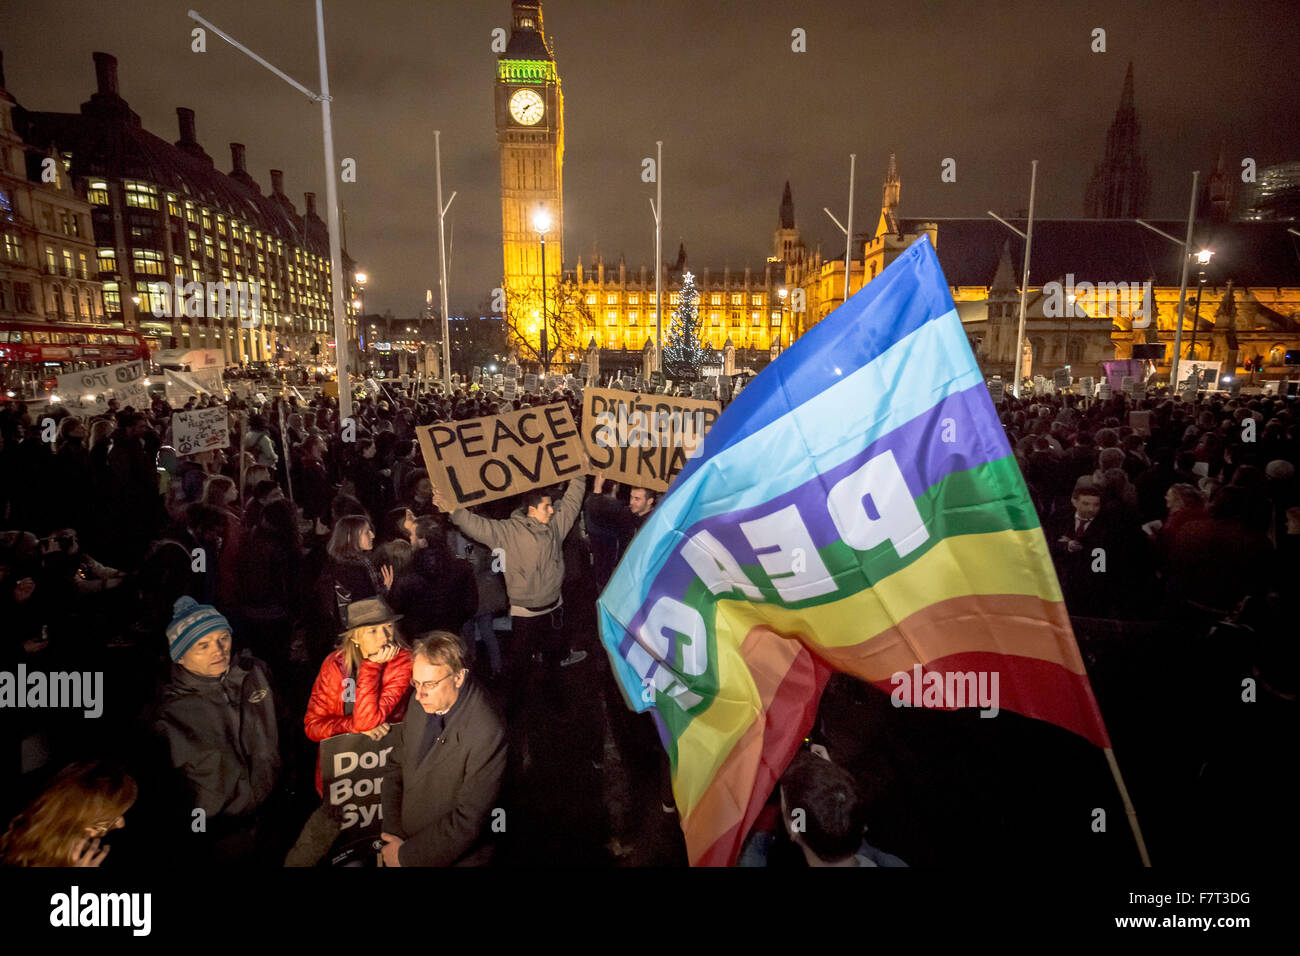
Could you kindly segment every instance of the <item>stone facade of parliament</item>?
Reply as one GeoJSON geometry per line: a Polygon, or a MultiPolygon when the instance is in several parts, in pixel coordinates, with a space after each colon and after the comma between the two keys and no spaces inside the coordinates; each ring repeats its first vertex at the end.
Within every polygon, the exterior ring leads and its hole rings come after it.
{"type": "MultiPolygon", "coordinates": [[[[655,278],[653,270],[597,261],[563,266],[563,191],[564,119],[560,77],[542,27],[541,0],[514,0],[511,40],[499,59],[495,97],[502,184],[504,285],[510,344],[523,362],[537,363],[543,314],[541,245],[531,219],[539,208],[550,214],[545,266],[545,317],[553,365],[575,366],[592,343],[602,350],[602,368],[613,368],[619,355],[638,357],[655,343],[655,278]]],[[[1133,72],[1130,64],[1103,157],[1085,190],[1086,219],[1035,219],[1025,338],[1032,352],[1028,375],[1070,365],[1075,376],[1097,374],[1102,361],[1131,357],[1133,344],[1165,343],[1163,370],[1172,354],[1181,268],[1181,248],[1140,226],[1149,186],[1134,103],[1133,72]],[[1062,317],[1055,316],[1045,286],[1071,281],[1082,293],[1062,317]],[[1139,303],[1107,294],[1107,283],[1141,288],[1150,282],[1139,303]],[[1150,324],[1134,323],[1134,311],[1150,314],[1150,324]]],[[[1216,252],[1210,264],[1190,268],[1182,354],[1224,361],[1224,369],[1258,357],[1280,377],[1286,352],[1300,348],[1300,247],[1284,221],[1242,220],[1231,216],[1232,182],[1222,157],[1207,181],[1192,247],[1216,252]]],[[[972,347],[988,374],[1013,375],[1024,242],[992,218],[900,218],[901,178],[892,156],[882,186],[880,213],[873,232],[853,236],[849,294],[870,282],[921,234],[934,244],[972,347]]],[[[715,349],[734,346],[737,366],[759,369],[843,302],[845,251],[826,257],[806,245],[795,221],[791,188],[787,182],[766,263],[742,270],[693,268],[702,337],[715,349]]],[[[663,331],[667,336],[687,265],[685,248],[679,248],[675,262],[664,262],[663,331]]],[[[1170,235],[1184,236],[1186,221],[1152,222],[1170,235]]],[[[1009,220],[1024,232],[1025,221],[1009,220]]]]}

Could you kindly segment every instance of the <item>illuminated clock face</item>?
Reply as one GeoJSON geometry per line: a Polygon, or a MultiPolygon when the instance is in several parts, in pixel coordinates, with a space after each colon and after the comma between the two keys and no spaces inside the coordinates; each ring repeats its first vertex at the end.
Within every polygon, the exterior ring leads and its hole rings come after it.
{"type": "Polygon", "coordinates": [[[537,124],[542,119],[544,112],[544,103],[541,97],[534,89],[521,89],[514,93],[510,101],[510,113],[519,124],[529,126],[537,124]]]}

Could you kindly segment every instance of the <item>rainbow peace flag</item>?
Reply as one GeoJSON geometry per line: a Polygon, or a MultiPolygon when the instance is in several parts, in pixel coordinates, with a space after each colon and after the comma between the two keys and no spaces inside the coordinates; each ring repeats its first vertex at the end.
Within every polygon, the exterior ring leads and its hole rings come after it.
{"type": "Polygon", "coordinates": [[[1054,723],[1109,749],[1107,734],[1084,668],[1037,516],[967,341],[933,248],[923,237],[833,314],[811,329],[739,394],[647,520],[598,602],[601,634],[623,689],[635,709],[653,708],[668,755],[690,860],[695,865],[732,865],[751,826],[812,724],[822,689],[834,669],[854,675],[912,704],[898,678],[918,679],[914,705],[949,707],[975,674],[995,675],[1000,708],[1054,723]]]}

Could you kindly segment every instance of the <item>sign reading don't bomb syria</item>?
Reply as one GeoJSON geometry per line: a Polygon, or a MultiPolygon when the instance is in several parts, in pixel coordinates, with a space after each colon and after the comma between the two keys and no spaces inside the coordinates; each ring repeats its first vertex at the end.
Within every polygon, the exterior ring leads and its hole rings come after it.
{"type": "Polygon", "coordinates": [[[371,857],[376,848],[375,844],[383,829],[382,808],[382,783],[388,757],[394,745],[390,736],[375,742],[365,734],[349,733],[327,738],[320,745],[320,771],[328,811],[339,826],[339,835],[329,853],[330,865],[343,866],[371,857]]]}
{"type": "Polygon", "coordinates": [[[704,438],[721,413],[719,402],[681,397],[633,394],[615,389],[588,389],[584,394],[583,439],[594,466],[613,480],[662,492],[685,466],[688,459],[699,453],[704,438]]]}
{"type": "Polygon", "coordinates": [[[460,507],[485,503],[577,477],[587,471],[582,442],[567,404],[554,403],[499,415],[425,426],[417,429],[421,450],[431,480],[444,498],[460,507]]]}

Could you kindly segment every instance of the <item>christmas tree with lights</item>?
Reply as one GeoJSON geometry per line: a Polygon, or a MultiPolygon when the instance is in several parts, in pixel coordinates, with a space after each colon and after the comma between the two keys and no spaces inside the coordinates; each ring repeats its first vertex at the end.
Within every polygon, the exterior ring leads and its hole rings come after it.
{"type": "Polygon", "coordinates": [[[694,284],[694,276],[689,272],[684,272],[678,307],[673,315],[663,355],[663,365],[668,377],[675,381],[692,381],[699,378],[702,368],[708,360],[709,350],[702,338],[699,326],[698,307],[699,293],[694,284]]]}

